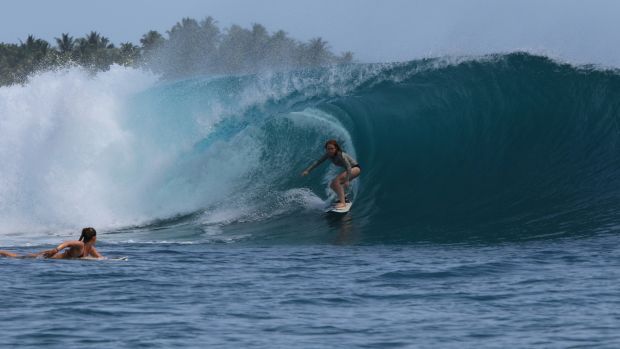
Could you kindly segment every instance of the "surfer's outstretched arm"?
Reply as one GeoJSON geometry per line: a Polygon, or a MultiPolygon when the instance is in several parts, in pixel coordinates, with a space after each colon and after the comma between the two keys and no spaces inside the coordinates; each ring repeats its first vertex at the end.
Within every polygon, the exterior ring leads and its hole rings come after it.
{"type": "Polygon", "coordinates": [[[312,164],[305,170],[302,172],[302,176],[306,176],[314,169],[326,160],[329,156],[328,154],[324,154],[320,159],[316,161],[312,164]]]}

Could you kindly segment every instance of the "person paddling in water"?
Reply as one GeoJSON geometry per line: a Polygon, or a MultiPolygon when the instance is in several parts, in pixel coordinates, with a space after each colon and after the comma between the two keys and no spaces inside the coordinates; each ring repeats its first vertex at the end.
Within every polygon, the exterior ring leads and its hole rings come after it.
{"type": "Polygon", "coordinates": [[[0,251],[0,256],[23,258],[40,258],[63,259],[72,259],[92,257],[97,258],[104,258],[95,248],[96,238],[96,231],[91,226],[83,229],[79,240],[75,240],[65,241],[53,249],[31,254],[20,256],[12,252],[4,251],[0,251]]]}
{"type": "Polygon", "coordinates": [[[329,158],[332,162],[334,164],[340,167],[344,167],[346,169],[332,180],[330,186],[338,196],[338,203],[333,207],[338,208],[344,208],[346,205],[345,189],[349,186],[350,181],[354,179],[360,175],[361,169],[358,163],[349,155],[343,151],[336,140],[328,140],[325,144],[325,154],[318,160],[302,172],[302,176],[306,176],[314,169],[329,158]]]}

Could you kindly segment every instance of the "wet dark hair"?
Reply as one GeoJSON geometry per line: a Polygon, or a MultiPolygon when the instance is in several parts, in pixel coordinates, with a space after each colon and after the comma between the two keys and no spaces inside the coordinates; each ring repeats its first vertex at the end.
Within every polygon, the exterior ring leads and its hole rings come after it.
{"type": "Polygon", "coordinates": [[[96,231],[94,228],[90,227],[85,227],[87,228],[83,228],[82,231],[79,241],[83,241],[85,243],[89,242],[92,238],[96,236],[96,231]]]}
{"type": "Polygon", "coordinates": [[[326,142],[324,147],[327,148],[328,145],[332,145],[336,148],[337,152],[342,152],[342,150],[340,146],[337,141],[338,140],[331,139],[326,142]]]}

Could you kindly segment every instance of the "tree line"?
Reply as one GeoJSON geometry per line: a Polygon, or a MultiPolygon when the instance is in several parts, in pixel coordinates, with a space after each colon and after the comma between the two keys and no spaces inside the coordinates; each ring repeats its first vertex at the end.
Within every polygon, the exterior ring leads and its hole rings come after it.
{"type": "Polygon", "coordinates": [[[303,42],[293,39],[285,32],[280,30],[270,34],[263,25],[255,24],[249,29],[237,25],[221,30],[212,16],[200,21],[190,18],[183,19],[166,32],[166,37],[157,31],[151,30],[142,36],[139,45],[128,42],[122,43],[117,47],[106,37],[97,32],[92,31],[83,37],[75,38],[65,32],[55,39],[55,45],[31,35],[18,44],[0,43],[0,85],[7,85],[25,82],[29,75],[37,71],[75,65],[81,66],[94,72],[107,70],[113,64],[150,69],[166,78],[179,78],[200,74],[239,74],[256,73],[267,70],[280,70],[299,69],[353,62],[353,54],[348,52],[338,55],[331,52],[328,42],[319,37],[303,42]]]}

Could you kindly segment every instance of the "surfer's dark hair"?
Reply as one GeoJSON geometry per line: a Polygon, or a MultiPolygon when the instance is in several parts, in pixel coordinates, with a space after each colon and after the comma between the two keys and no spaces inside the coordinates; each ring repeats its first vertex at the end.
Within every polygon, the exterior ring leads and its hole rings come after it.
{"type": "Polygon", "coordinates": [[[331,139],[326,142],[324,147],[327,148],[328,145],[333,145],[336,149],[338,152],[342,152],[342,150],[340,146],[337,141],[338,140],[331,139]]]}
{"type": "Polygon", "coordinates": [[[96,236],[96,231],[94,228],[90,227],[85,227],[87,228],[83,228],[82,231],[79,241],[83,241],[85,243],[89,242],[92,238],[96,236]]]}

